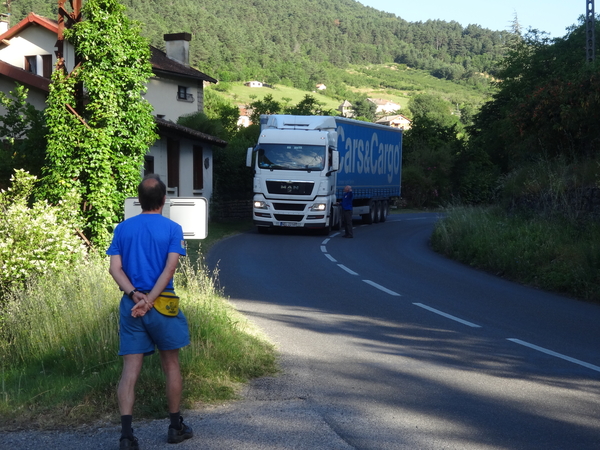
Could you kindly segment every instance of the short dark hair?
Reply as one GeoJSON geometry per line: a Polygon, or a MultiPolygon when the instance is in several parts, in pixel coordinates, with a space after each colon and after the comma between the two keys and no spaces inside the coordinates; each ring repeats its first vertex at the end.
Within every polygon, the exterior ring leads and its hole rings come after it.
{"type": "Polygon", "coordinates": [[[158,209],[164,205],[164,201],[166,194],[166,185],[160,178],[158,174],[150,174],[146,176],[138,186],[138,197],[143,211],[152,211],[158,209]]]}

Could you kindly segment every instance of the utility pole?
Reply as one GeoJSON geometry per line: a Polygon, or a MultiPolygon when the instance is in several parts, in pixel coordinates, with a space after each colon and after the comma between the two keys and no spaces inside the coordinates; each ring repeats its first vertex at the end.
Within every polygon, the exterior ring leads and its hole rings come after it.
{"type": "Polygon", "coordinates": [[[594,0],[586,0],[586,58],[587,62],[593,62],[595,59],[595,19],[594,4],[594,0]]]}

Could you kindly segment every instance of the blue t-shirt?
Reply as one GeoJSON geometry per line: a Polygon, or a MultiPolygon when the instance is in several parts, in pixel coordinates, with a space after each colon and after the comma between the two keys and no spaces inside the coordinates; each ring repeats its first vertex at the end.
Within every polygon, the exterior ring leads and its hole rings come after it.
{"type": "Polygon", "coordinates": [[[352,191],[347,191],[349,192],[344,192],[342,199],[342,209],[345,210],[351,210],[353,209],[352,204],[353,199],[353,195],[352,191]]]}
{"type": "MultiPolygon", "coordinates": [[[[121,255],[122,267],[132,284],[141,291],[151,291],[165,267],[169,252],[186,255],[182,228],[179,224],[159,214],[140,214],[126,220],[118,225],[115,230],[112,242],[106,253],[110,255],[121,255]]],[[[165,289],[173,289],[173,280],[171,279],[165,289]]]]}

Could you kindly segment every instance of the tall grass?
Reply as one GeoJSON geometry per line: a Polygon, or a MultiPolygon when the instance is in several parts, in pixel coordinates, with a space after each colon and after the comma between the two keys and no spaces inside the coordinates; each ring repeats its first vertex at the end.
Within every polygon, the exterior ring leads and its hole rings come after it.
{"type": "MultiPolygon", "coordinates": [[[[108,273],[108,264],[106,258],[95,255],[85,263],[47,277],[31,280],[26,289],[11,292],[1,314],[0,333],[0,427],[16,427],[9,419],[16,419],[17,426],[46,426],[69,425],[97,420],[116,420],[118,416],[115,388],[120,376],[122,362],[118,355],[118,304],[122,294],[108,273]]],[[[192,344],[181,351],[182,370],[184,375],[184,408],[199,403],[234,398],[236,384],[250,378],[275,372],[276,360],[273,346],[224,300],[215,287],[213,274],[208,273],[201,263],[194,266],[186,257],[180,265],[174,281],[189,323],[192,344]]],[[[164,395],[164,381],[158,355],[146,357],[137,390],[135,416],[140,417],[163,417],[166,413],[166,399],[164,395]]]]}
{"type": "Polygon", "coordinates": [[[507,214],[499,207],[457,207],[450,209],[446,217],[438,223],[432,236],[432,245],[435,250],[460,261],[516,281],[587,300],[600,301],[600,224],[594,220],[577,221],[558,215],[507,214]]]}

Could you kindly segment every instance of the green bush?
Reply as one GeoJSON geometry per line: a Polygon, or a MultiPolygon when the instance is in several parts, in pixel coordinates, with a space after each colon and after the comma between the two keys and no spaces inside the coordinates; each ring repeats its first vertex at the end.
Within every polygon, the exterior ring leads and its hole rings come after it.
{"type": "Polygon", "coordinates": [[[458,207],[450,210],[445,218],[436,225],[431,241],[435,250],[462,262],[512,280],[588,300],[600,301],[600,224],[594,220],[575,222],[559,216],[507,214],[500,207],[458,207]]]}
{"type": "Polygon", "coordinates": [[[29,205],[37,178],[22,170],[17,170],[11,179],[12,187],[0,192],[0,293],[12,288],[21,286],[34,275],[44,275],[55,269],[67,267],[81,260],[86,253],[84,243],[78,236],[76,231],[80,225],[78,211],[78,198],[74,193],[68,194],[57,206],[51,206],[45,201],[37,201],[29,205]]]}

